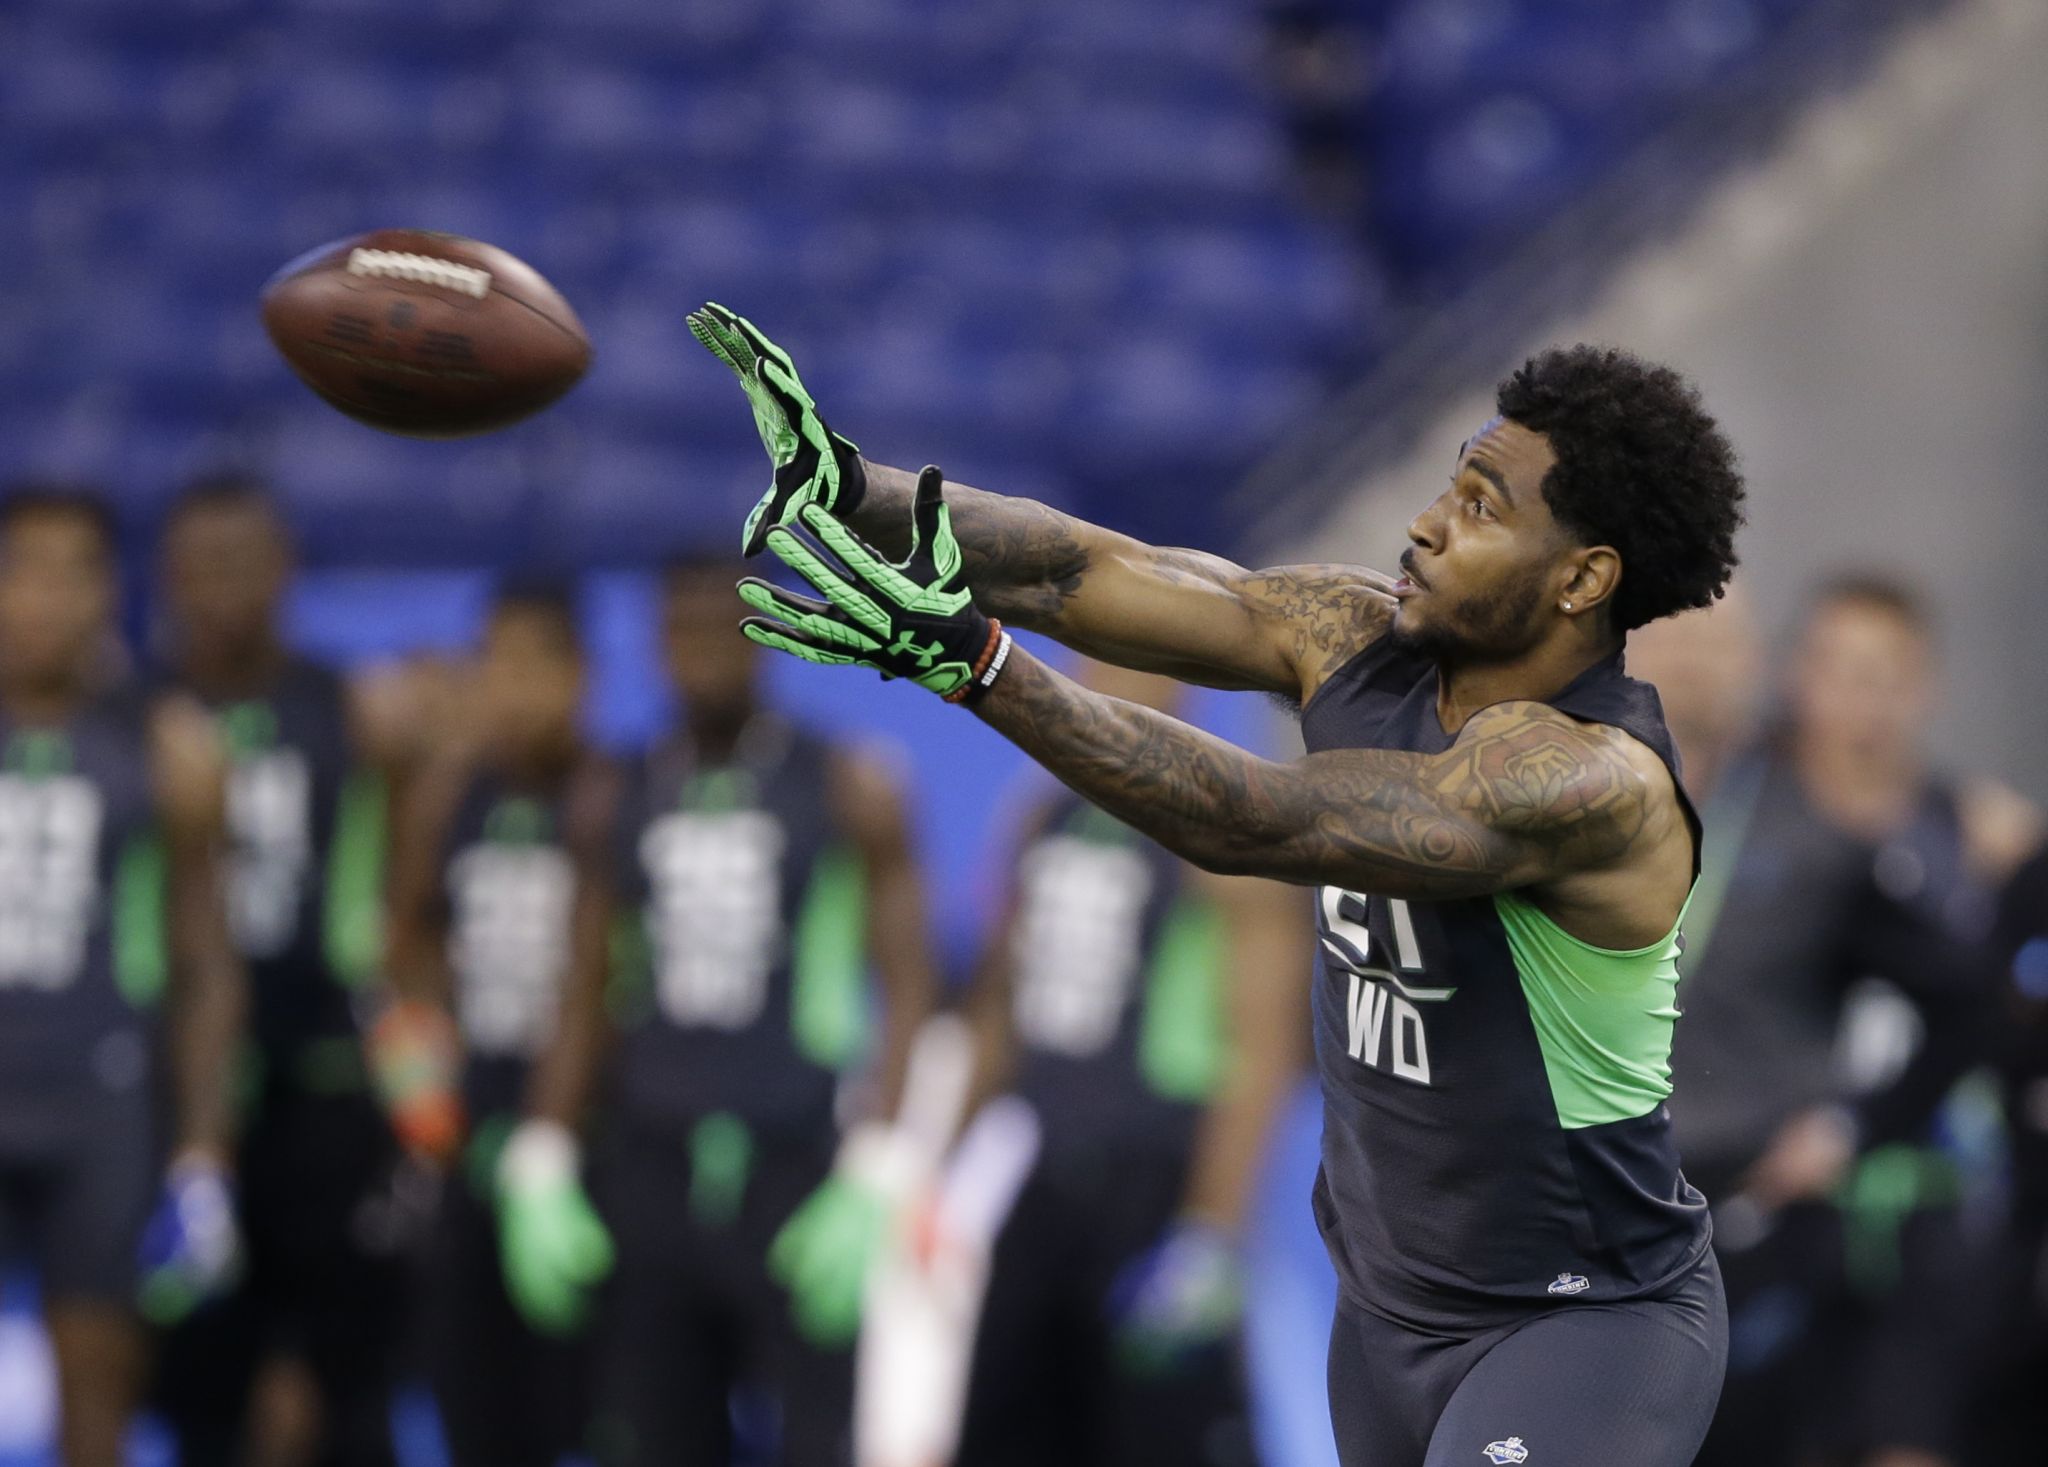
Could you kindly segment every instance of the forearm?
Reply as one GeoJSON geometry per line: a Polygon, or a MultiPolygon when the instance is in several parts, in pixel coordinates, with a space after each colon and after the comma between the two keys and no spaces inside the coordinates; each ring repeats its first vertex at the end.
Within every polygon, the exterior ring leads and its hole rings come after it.
{"type": "Polygon", "coordinates": [[[559,1005],[553,1033],[536,1061],[528,1088],[527,1112],[530,1117],[555,1122],[572,1131],[579,1129],[594,1089],[596,1073],[613,1033],[604,1000],[608,975],[609,905],[604,911],[578,915],[579,932],[573,938],[576,956],[559,1005]]]}
{"type": "Polygon", "coordinates": [[[1309,1023],[1309,974],[1313,960],[1311,907],[1301,892],[1259,880],[1209,880],[1209,885],[1224,927],[1221,1011],[1230,1059],[1222,1082],[1203,1115],[1183,1205],[1188,1214],[1227,1232],[1239,1231],[1276,1118],[1306,1066],[1309,1023]]]}
{"type": "Polygon", "coordinates": [[[1346,751],[1340,763],[1318,756],[1291,764],[1266,760],[1165,715],[1086,690],[1018,649],[990,692],[974,708],[979,716],[1072,789],[1132,827],[1206,870],[1309,884],[1339,883],[1396,896],[1466,896],[1499,889],[1508,853],[1480,826],[1431,796],[1428,757],[1393,751],[1346,751]]]}
{"type": "MultiPolygon", "coordinates": [[[[1202,1118],[1184,1200],[1184,1212],[1227,1233],[1239,1232],[1275,1117],[1288,1092],[1292,1070],[1260,1064],[1236,1064],[1202,1118]]],[[[1274,975],[1274,981],[1286,981],[1283,975],[1274,975]]]]}
{"type": "Polygon", "coordinates": [[[229,943],[224,914],[206,910],[208,904],[218,907],[217,887],[188,875],[173,898],[180,928],[169,1022],[168,1047],[177,1102],[176,1141],[179,1153],[202,1152],[223,1161],[232,1147],[234,1076],[247,1013],[246,974],[229,943]]]}
{"type": "MultiPolygon", "coordinates": [[[[1089,543],[1108,533],[1032,500],[1011,497],[949,482],[944,493],[974,599],[983,610],[1017,627],[1056,634],[1062,611],[1075,594],[1090,559],[1089,543]]],[[[864,538],[893,557],[907,553],[916,474],[865,460],[867,490],[851,522],[864,538]]]]}

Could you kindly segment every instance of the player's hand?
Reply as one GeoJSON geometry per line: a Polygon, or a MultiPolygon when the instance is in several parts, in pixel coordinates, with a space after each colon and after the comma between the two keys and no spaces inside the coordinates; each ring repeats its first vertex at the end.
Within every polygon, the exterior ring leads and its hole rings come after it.
{"type": "Polygon", "coordinates": [[[460,1143],[464,1121],[456,1081],[460,1060],[460,1041],[451,1018],[435,1005],[411,999],[397,999],[388,1004],[370,1026],[365,1043],[373,1085],[383,1102],[397,1138],[409,1154],[439,1167],[453,1159],[460,1143]]]}
{"type": "Polygon", "coordinates": [[[145,1317],[162,1326],[176,1323],[200,1304],[231,1287],[240,1274],[242,1254],[232,1187],[218,1164],[200,1158],[181,1158],[171,1166],[159,1204],[144,1230],[140,1248],[140,1307],[145,1317]]]}
{"type": "Polygon", "coordinates": [[[774,467],[773,484],[747,517],[743,537],[743,553],[749,557],[763,549],[769,529],[790,523],[802,506],[814,504],[836,516],[851,515],[865,493],[865,471],[856,445],[827,428],[787,354],[743,318],[715,303],[709,303],[686,317],[691,333],[735,374],[747,396],[759,435],[774,467]]]}
{"type": "Polygon", "coordinates": [[[581,1326],[588,1312],[590,1290],[610,1272],[614,1261],[613,1242],[579,1181],[577,1142],[559,1124],[528,1119],[513,1132],[499,1158],[497,1174],[502,1261],[509,1294],[527,1322],[542,1333],[562,1336],[581,1326]]]}
{"type": "Polygon", "coordinates": [[[910,1143],[890,1127],[871,1123],[850,1132],[837,1157],[833,1171],[798,1208],[772,1241],[767,1259],[770,1275],[791,1292],[793,1316],[801,1335],[823,1349],[849,1346],[858,1330],[868,1278],[886,1236],[926,1179],[910,1143]]]}
{"type": "Polygon", "coordinates": [[[1176,1223],[1160,1242],[1128,1266],[1111,1289],[1110,1309],[1116,1323],[1119,1353],[1127,1367],[1144,1374],[1164,1371],[1189,1354],[1225,1340],[1236,1329],[1242,1312],[1241,1268],[1232,1241],[1216,1228],[1189,1219],[1176,1223]]]}
{"type": "Polygon", "coordinates": [[[975,606],[965,583],[961,554],[941,492],[944,477],[935,466],[920,474],[915,498],[912,545],[906,560],[892,563],[817,505],[804,505],[794,526],[779,526],[767,532],[767,547],[827,598],[822,602],[787,592],[763,580],[748,578],[739,583],[740,598],[762,615],[743,619],[741,629],[752,641],[816,663],[874,667],[886,677],[904,677],[953,702],[966,701],[991,684],[1007,654],[1006,633],[975,606]]]}

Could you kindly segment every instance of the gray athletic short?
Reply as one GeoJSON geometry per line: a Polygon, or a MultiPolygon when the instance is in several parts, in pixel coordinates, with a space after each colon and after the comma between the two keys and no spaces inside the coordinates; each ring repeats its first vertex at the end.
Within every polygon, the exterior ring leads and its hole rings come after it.
{"type": "Polygon", "coordinates": [[[1659,1299],[1554,1308],[1517,1323],[1467,1334],[1421,1332],[1340,1300],[1328,1355],[1332,1422],[1343,1467],[1655,1467],[1689,1467],[1705,1435],[1720,1393],[1727,1352],[1727,1316],[1718,1267],[1710,1254],[1684,1281],[1659,1299]]]}

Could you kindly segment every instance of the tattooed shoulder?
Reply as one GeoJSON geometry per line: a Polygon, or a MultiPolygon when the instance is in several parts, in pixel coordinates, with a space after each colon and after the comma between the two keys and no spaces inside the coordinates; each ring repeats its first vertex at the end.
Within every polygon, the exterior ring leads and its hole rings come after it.
{"type": "Polygon", "coordinates": [[[1246,601],[1284,628],[1293,663],[1299,674],[1302,700],[1308,699],[1331,673],[1383,634],[1390,623],[1395,605],[1391,578],[1355,565],[1309,564],[1246,572],[1241,592],[1246,601]]]}
{"type": "Polygon", "coordinates": [[[1539,702],[1497,704],[1473,716],[1452,746],[1442,789],[1491,828],[1546,850],[1556,870],[1582,869],[1611,862],[1631,850],[1652,826],[1661,784],[1654,754],[1619,729],[1579,721],[1539,702]]]}

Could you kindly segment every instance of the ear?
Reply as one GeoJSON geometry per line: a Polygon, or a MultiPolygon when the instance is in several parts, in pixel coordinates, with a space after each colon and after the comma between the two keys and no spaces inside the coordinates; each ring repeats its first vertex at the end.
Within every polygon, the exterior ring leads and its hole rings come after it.
{"type": "Polygon", "coordinates": [[[1556,596],[1557,609],[1569,617],[1582,616],[1608,602],[1619,588],[1622,575],[1622,563],[1618,552],[1609,546],[1595,546],[1577,550],[1567,563],[1565,577],[1556,596]]]}

